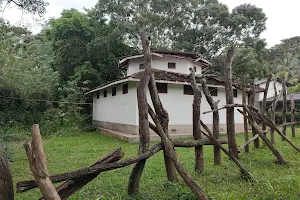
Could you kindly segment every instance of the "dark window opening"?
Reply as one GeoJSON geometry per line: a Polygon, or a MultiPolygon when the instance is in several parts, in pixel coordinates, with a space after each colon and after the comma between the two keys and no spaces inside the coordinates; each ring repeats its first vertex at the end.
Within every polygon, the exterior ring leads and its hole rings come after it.
{"type": "Polygon", "coordinates": [[[145,69],[144,63],[140,63],[139,66],[139,68],[140,70],[145,69]]]}
{"type": "Polygon", "coordinates": [[[160,93],[167,93],[167,88],[168,90],[167,83],[156,83],[157,89],[159,94],[160,93]]]}
{"type": "Polygon", "coordinates": [[[104,90],[104,94],[103,92],[105,98],[106,96],[107,98],[107,90],[104,90]]]}
{"type": "Polygon", "coordinates": [[[236,89],[233,89],[233,93],[234,97],[238,97],[238,93],[236,89]]]}
{"type": "Polygon", "coordinates": [[[112,96],[116,96],[116,87],[113,87],[112,90],[112,96]]]}
{"type": "Polygon", "coordinates": [[[197,72],[197,67],[195,65],[193,68],[194,72],[197,72]]]}
{"type": "Polygon", "coordinates": [[[128,84],[124,84],[123,87],[123,94],[127,94],[128,92],[128,84]]]}
{"type": "Polygon", "coordinates": [[[184,85],[184,94],[187,95],[194,95],[194,93],[192,87],[189,85],[184,85]]]}
{"type": "Polygon", "coordinates": [[[97,98],[98,100],[100,96],[100,92],[97,92],[97,98]]]}
{"type": "Polygon", "coordinates": [[[210,87],[207,89],[209,89],[211,96],[218,96],[218,89],[214,87],[210,87]]]}
{"type": "Polygon", "coordinates": [[[173,63],[169,62],[168,65],[168,69],[176,69],[176,63],[173,63]]]}

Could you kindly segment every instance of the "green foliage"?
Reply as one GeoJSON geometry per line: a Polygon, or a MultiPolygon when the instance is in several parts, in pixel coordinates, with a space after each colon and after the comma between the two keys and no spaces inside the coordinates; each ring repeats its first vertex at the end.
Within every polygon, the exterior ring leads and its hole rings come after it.
{"type": "Polygon", "coordinates": [[[18,8],[24,12],[30,13],[35,15],[42,16],[46,13],[46,7],[47,7],[49,3],[43,0],[4,0],[0,1],[0,9],[1,9],[0,13],[4,12],[7,5],[12,5],[18,8]]]}
{"type": "MultiPolygon", "coordinates": [[[[275,115],[276,124],[282,124],[282,112],[276,112],[275,115]]],[[[286,118],[287,120],[287,122],[291,122],[292,114],[291,112],[287,112],[286,118]]],[[[300,122],[300,114],[299,112],[295,112],[295,120],[296,122],[300,122]]]]}

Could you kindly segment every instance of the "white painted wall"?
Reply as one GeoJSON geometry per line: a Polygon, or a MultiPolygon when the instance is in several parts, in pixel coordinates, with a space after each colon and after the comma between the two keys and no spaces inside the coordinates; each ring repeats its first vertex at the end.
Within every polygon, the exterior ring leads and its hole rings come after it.
{"type": "MultiPolygon", "coordinates": [[[[189,68],[193,68],[194,66],[198,69],[196,69],[196,74],[201,74],[202,69],[200,65],[192,62],[192,61],[186,59],[166,58],[162,58],[154,56],[152,58],[152,66],[153,68],[167,71],[185,74],[189,74],[190,73],[189,68]],[[168,66],[168,62],[176,63],[176,69],[169,69],[168,66]]],[[[143,63],[143,59],[141,58],[137,58],[139,59],[130,60],[129,63],[127,70],[127,76],[138,72],[141,71],[139,68],[140,63],[143,63]]]]}
{"type": "MultiPolygon", "coordinates": [[[[192,125],[192,109],[193,95],[185,95],[183,92],[183,85],[175,84],[168,84],[168,94],[159,93],[163,105],[168,112],[170,121],[169,122],[170,125],[192,125]]],[[[219,107],[226,105],[225,90],[224,88],[218,88],[218,97],[213,97],[215,101],[220,100],[219,107]]],[[[201,113],[207,111],[211,110],[209,105],[205,98],[204,94],[202,94],[201,113]]],[[[202,121],[206,124],[212,124],[212,113],[206,114],[205,115],[201,114],[202,121]]],[[[226,110],[219,110],[220,118],[220,124],[226,124],[226,110]]],[[[236,123],[243,123],[243,117],[236,109],[235,114],[235,119],[236,123]]],[[[242,103],[242,92],[238,90],[238,97],[234,99],[235,103],[242,103]]],[[[152,102],[150,96],[148,93],[148,102],[152,102]]]]}
{"type": "MultiPolygon", "coordinates": [[[[273,79],[270,83],[267,95],[267,98],[273,97],[275,93],[274,83],[273,79]]],[[[264,93],[262,92],[258,93],[257,94],[255,100],[258,101],[262,101],[263,99],[264,93]]],[[[282,89],[282,84],[277,81],[276,80],[276,85],[277,93],[279,94],[282,89]]],[[[263,83],[258,85],[259,87],[264,88],[266,87],[266,83],[263,83]]]]}
{"type": "Polygon", "coordinates": [[[97,99],[97,91],[93,95],[93,120],[100,121],[120,123],[121,124],[136,125],[137,102],[136,91],[136,82],[128,82],[128,93],[123,95],[122,87],[124,83],[117,85],[117,91],[116,96],[112,96],[112,87],[107,89],[107,97],[103,97],[103,89],[100,93],[100,97],[101,98],[97,99]]]}

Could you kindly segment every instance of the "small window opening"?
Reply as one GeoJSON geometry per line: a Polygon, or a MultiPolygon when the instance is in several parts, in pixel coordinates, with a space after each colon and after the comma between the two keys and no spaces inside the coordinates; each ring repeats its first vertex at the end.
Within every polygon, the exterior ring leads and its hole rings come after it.
{"type": "Polygon", "coordinates": [[[144,63],[140,63],[139,66],[140,71],[141,70],[146,68],[145,67],[144,63]]]}
{"type": "Polygon", "coordinates": [[[106,96],[107,98],[107,90],[104,90],[104,94],[103,92],[105,98],[106,96]]]}
{"type": "Polygon", "coordinates": [[[194,93],[192,87],[189,85],[184,85],[184,94],[187,95],[194,95],[194,93]]]}
{"type": "Polygon", "coordinates": [[[168,69],[176,69],[176,63],[170,62],[168,64],[168,69]]]}
{"type": "Polygon", "coordinates": [[[233,89],[233,93],[234,97],[238,97],[238,93],[237,89],[233,89]]]}
{"type": "Polygon", "coordinates": [[[123,94],[127,94],[128,92],[128,84],[124,84],[123,87],[123,94]]]}
{"type": "Polygon", "coordinates": [[[112,90],[112,96],[116,96],[116,87],[113,87],[112,90]]]}
{"type": "Polygon", "coordinates": [[[98,100],[100,96],[100,92],[97,92],[97,98],[98,100]]]}
{"type": "Polygon", "coordinates": [[[157,89],[159,94],[160,93],[167,93],[167,88],[168,90],[167,83],[156,83],[157,89]]]}

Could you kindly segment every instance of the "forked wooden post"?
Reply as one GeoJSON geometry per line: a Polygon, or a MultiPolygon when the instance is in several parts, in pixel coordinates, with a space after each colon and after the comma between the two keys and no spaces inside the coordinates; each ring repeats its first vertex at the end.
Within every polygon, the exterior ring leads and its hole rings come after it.
{"type": "MultiPolygon", "coordinates": [[[[244,140],[246,143],[249,139],[248,130],[248,120],[246,116],[243,116],[244,120],[244,140]]],[[[242,102],[245,106],[246,104],[246,96],[245,85],[243,82],[242,91],[242,102]]],[[[249,151],[249,146],[247,143],[245,146],[245,152],[248,153],[249,151]]],[[[245,114],[246,112],[245,108],[244,107],[243,110],[245,114]]]]}
{"type": "MultiPolygon", "coordinates": [[[[285,78],[286,77],[282,78],[282,89],[283,99],[282,103],[283,101],[282,114],[282,124],[286,124],[286,120],[287,108],[287,93],[286,82],[285,78]]],[[[283,134],[286,135],[286,125],[284,125],[282,131],[283,134]]],[[[282,141],[286,140],[284,139],[286,138],[282,137],[282,141]]]]}
{"type": "Polygon", "coordinates": [[[33,175],[42,194],[46,200],[61,200],[61,199],[51,181],[49,178],[45,154],[43,149],[42,140],[39,127],[36,123],[35,125],[32,126],[32,141],[24,144],[24,147],[26,151],[29,162],[29,165],[33,175]]]}
{"type": "MultiPolygon", "coordinates": [[[[253,83],[251,86],[250,96],[249,103],[250,106],[254,106],[255,98],[255,86],[253,83]]],[[[259,148],[260,146],[259,142],[259,138],[256,138],[254,141],[254,146],[255,148],[259,148]]],[[[257,132],[256,132],[254,127],[252,125],[252,135],[254,138],[256,134],[257,136],[257,132]]]]}
{"type": "Polygon", "coordinates": [[[2,151],[2,148],[0,143],[0,200],[13,200],[14,198],[14,192],[12,179],[8,165],[7,159],[2,151]]]}

